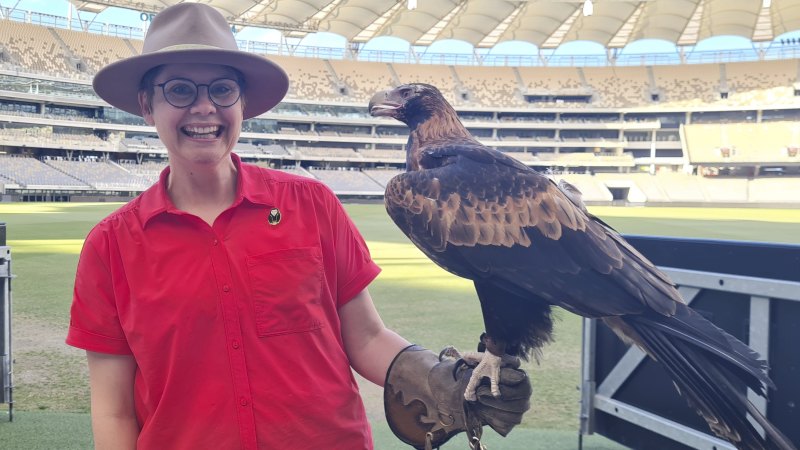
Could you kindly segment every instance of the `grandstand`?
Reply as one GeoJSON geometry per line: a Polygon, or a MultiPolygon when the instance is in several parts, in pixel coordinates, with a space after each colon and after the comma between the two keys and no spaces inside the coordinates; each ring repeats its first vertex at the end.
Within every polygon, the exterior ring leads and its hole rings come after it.
{"type": "Polygon", "coordinates": [[[797,150],[800,146],[800,123],[787,121],[761,123],[728,123],[706,124],[688,124],[683,127],[685,138],[685,147],[690,159],[696,164],[708,164],[713,165],[722,161],[729,166],[759,167],[764,166],[787,166],[800,162],[797,150]]]}
{"type": "Polygon", "coordinates": [[[321,170],[312,168],[310,171],[311,175],[321,180],[333,189],[338,195],[377,196],[383,196],[384,187],[360,170],[321,170]]]}
{"type": "MultiPolygon", "coordinates": [[[[274,110],[247,121],[235,150],[245,161],[318,178],[342,195],[380,196],[387,181],[405,166],[406,128],[392,120],[371,118],[365,106],[374,92],[411,81],[435,84],[456,108],[466,126],[480,141],[556,178],[564,178],[581,188],[588,203],[649,203],[800,204],[800,141],[800,49],[773,42],[754,58],[706,55],[698,64],[690,54],[667,62],[655,59],[624,60],[610,56],[604,61],[577,61],[571,64],[521,59],[463,61],[456,59],[425,60],[427,56],[387,54],[383,60],[365,52],[336,54],[297,48],[290,54],[264,43],[241,42],[242,48],[267,55],[286,69],[292,81],[288,97],[274,110]]],[[[102,197],[130,198],[154,182],[166,164],[166,150],[154,130],[139,118],[107,106],[91,90],[91,76],[105,64],[141,52],[141,29],[114,26],[72,26],[69,19],[5,9],[0,25],[0,194],[3,201],[84,198],[87,192],[102,197]]]]}

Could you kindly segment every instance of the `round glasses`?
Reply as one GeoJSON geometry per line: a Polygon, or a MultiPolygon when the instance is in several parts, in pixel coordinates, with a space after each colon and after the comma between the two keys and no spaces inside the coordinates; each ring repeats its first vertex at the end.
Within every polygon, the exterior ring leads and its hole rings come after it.
{"type": "Polygon", "coordinates": [[[196,100],[198,96],[199,88],[203,86],[207,88],[208,97],[216,106],[224,108],[229,107],[236,103],[239,99],[241,94],[241,89],[238,82],[234,80],[225,78],[217,79],[207,84],[197,84],[191,80],[182,78],[175,78],[160,84],[154,84],[162,89],[164,97],[169,104],[177,108],[185,108],[193,104],[196,100]]]}

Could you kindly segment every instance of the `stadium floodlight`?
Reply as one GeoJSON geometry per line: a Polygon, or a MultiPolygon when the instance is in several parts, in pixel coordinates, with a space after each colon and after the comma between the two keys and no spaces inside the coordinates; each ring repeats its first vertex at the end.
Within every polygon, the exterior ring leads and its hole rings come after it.
{"type": "Polygon", "coordinates": [[[585,0],[584,4],[583,5],[583,15],[588,17],[592,15],[593,13],[593,4],[592,0],[585,0]]]}

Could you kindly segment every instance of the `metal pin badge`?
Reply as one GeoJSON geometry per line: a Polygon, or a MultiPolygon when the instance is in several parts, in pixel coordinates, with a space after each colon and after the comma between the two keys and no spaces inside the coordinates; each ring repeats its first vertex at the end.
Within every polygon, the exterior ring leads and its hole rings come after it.
{"type": "Polygon", "coordinates": [[[274,226],[275,225],[279,224],[281,220],[281,214],[278,208],[272,208],[269,212],[268,216],[268,220],[269,224],[274,226]]]}

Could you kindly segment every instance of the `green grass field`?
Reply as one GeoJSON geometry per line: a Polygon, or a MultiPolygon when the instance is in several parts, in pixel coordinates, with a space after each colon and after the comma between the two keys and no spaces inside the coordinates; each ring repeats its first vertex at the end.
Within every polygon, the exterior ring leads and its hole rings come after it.
{"type": "MultiPolygon", "coordinates": [[[[0,222],[8,223],[8,237],[12,252],[14,316],[15,422],[7,423],[7,416],[0,413],[0,446],[5,449],[77,449],[91,446],[87,376],[83,352],[66,346],[63,342],[68,324],[73,277],[83,238],[94,224],[120,205],[116,204],[0,204],[0,222]]],[[[473,348],[483,327],[478,302],[470,283],[443,272],[412,246],[388,219],[381,205],[350,204],[346,207],[369,243],[372,254],[384,271],[369,289],[386,324],[410,340],[435,350],[450,344],[463,349],[473,348]]],[[[555,343],[547,347],[539,364],[527,365],[534,387],[533,404],[522,425],[503,441],[489,436],[489,448],[528,449],[572,449],[577,447],[580,353],[580,318],[559,310],[555,343]]],[[[800,209],[630,208],[594,207],[590,210],[623,233],[795,243],[800,243],[800,209]]],[[[383,419],[381,389],[362,382],[365,403],[376,434],[376,449],[409,449],[390,434],[383,419]]],[[[619,448],[614,444],[597,436],[587,440],[583,448],[599,450],[619,448]]],[[[445,448],[465,448],[463,437],[456,437],[445,448]]]]}

